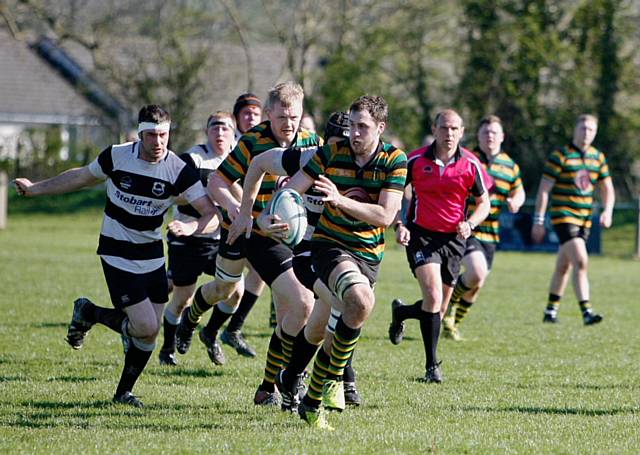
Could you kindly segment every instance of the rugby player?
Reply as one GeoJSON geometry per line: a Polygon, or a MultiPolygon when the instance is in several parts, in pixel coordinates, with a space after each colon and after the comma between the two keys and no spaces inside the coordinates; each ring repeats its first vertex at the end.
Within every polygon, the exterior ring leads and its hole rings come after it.
{"type": "MultiPolygon", "coordinates": [[[[244,280],[245,288],[239,306],[231,317],[225,329],[219,337],[222,342],[234,348],[238,354],[248,357],[256,357],[256,350],[249,345],[242,332],[242,328],[248,315],[254,306],[264,289],[265,285],[251,265],[246,263],[248,270],[244,280]]],[[[241,136],[260,123],[262,119],[262,101],[254,94],[249,92],[241,95],[236,99],[233,109],[233,113],[237,126],[235,140],[236,144],[241,136]]],[[[275,322],[275,311],[273,318],[275,322]]]]}
{"type": "Polygon", "coordinates": [[[541,242],[545,234],[544,220],[550,199],[551,203],[550,218],[560,243],[556,264],[551,280],[547,305],[543,317],[543,323],[558,323],[557,314],[561,298],[564,294],[569,277],[571,275],[575,294],[581,310],[584,325],[592,325],[603,321],[603,316],[594,312],[590,300],[590,291],[588,277],[588,255],[586,244],[592,224],[593,201],[595,188],[599,187],[603,208],[599,221],[601,226],[608,228],[612,225],[612,216],[615,200],[615,193],[605,154],[591,145],[597,134],[598,121],[596,117],[587,114],[579,116],[574,127],[572,142],[552,152],[546,162],[538,190],[531,234],[533,242],[541,242]]]}
{"type": "MultiPolygon", "coordinates": [[[[467,240],[465,252],[462,261],[465,271],[459,278],[453,291],[447,313],[443,321],[443,336],[458,341],[462,339],[458,327],[478,296],[479,292],[491,270],[496,248],[500,240],[499,233],[499,216],[505,206],[512,213],[517,213],[525,200],[525,192],[522,185],[519,166],[515,162],[501,147],[504,137],[501,119],[493,114],[481,119],[478,131],[478,147],[473,150],[473,154],[477,157],[493,182],[494,186],[490,194],[491,209],[487,218],[474,229],[471,236],[467,240]]],[[[469,210],[475,210],[474,201],[472,197],[469,201],[469,210]]]]}
{"type": "MultiPolygon", "coordinates": [[[[229,224],[236,217],[240,204],[230,191],[235,182],[243,182],[252,160],[257,156],[275,147],[289,147],[294,144],[304,148],[319,145],[319,136],[305,131],[298,131],[304,94],[302,88],[294,82],[284,82],[275,86],[269,93],[265,110],[268,120],[259,124],[242,137],[232,152],[212,176],[209,182],[209,188],[217,202],[224,208],[225,214],[221,235],[221,243],[217,261],[216,279],[197,289],[190,313],[201,314],[220,300],[228,298],[240,280],[245,257],[273,292],[276,303],[278,324],[270,340],[264,377],[253,399],[256,405],[279,404],[280,398],[274,383],[276,372],[289,360],[294,339],[307,321],[313,305],[313,294],[301,285],[296,278],[292,269],[292,252],[288,247],[266,236],[255,227],[250,238],[239,237],[233,244],[227,241],[229,224]]],[[[257,217],[266,206],[276,188],[277,176],[266,175],[263,180],[253,208],[253,216],[257,217]]],[[[178,340],[189,337],[196,327],[190,318],[182,318],[177,334],[178,340]]]]}
{"type": "MultiPolygon", "coordinates": [[[[299,281],[311,291],[323,297],[316,299],[309,321],[297,335],[293,346],[291,360],[285,371],[281,370],[276,377],[278,389],[282,396],[282,410],[295,411],[298,405],[298,391],[301,390],[304,370],[315,354],[319,345],[325,340],[324,348],[329,352],[331,337],[340,313],[338,308],[341,304],[316,276],[311,263],[311,238],[315,227],[323,209],[323,194],[316,191],[311,188],[303,195],[308,219],[308,228],[301,243],[294,248],[293,269],[299,281]]],[[[239,236],[244,234],[249,235],[252,227],[251,209],[258,193],[261,180],[266,173],[292,176],[307,164],[318,148],[314,147],[303,151],[295,147],[287,149],[275,148],[258,156],[253,160],[245,178],[242,204],[238,215],[230,227],[229,239],[232,243],[239,236]]],[[[324,131],[324,139],[329,145],[344,140],[349,136],[348,114],[340,112],[331,114],[324,131]]],[[[357,405],[361,404],[361,398],[357,390],[351,356],[344,371],[344,399],[346,404],[357,405]]],[[[266,209],[257,221],[265,232],[279,239],[285,228],[276,218],[266,219],[266,209]]]]}
{"type": "Polygon", "coordinates": [[[362,327],[372,311],[375,301],[373,289],[384,252],[384,230],[392,222],[400,207],[406,174],[406,157],[404,152],[380,140],[387,123],[388,107],[383,97],[366,95],[354,100],[349,109],[350,137],[334,144],[329,144],[318,150],[307,164],[291,178],[287,185],[302,194],[312,187],[324,195],[323,211],[313,233],[311,245],[311,260],[317,276],[342,304],[341,313],[336,322],[329,353],[321,348],[315,357],[308,390],[298,408],[299,416],[313,427],[331,429],[319,405],[323,402],[326,408],[339,409],[344,408],[344,384],[341,380],[346,364],[357,344],[362,327]]]}
{"type": "MultiPolygon", "coordinates": [[[[163,322],[164,342],[159,353],[160,363],[164,365],[177,365],[175,333],[184,309],[191,305],[198,277],[202,274],[214,275],[216,255],[218,250],[220,235],[219,224],[209,226],[207,231],[197,235],[189,235],[190,230],[198,223],[199,214],[190,204],[178,205],[174,219],[174,230],[179,229],[179,235],[170,230],[167,236],[168,246],[168,275],[173,283],[173,292],[170,304],[165,308],[163,322]]],[[[229,154],[234,144],[235,127],[232,113],[219,111],[210,115],[207,120],[205,130],[208,142],[194,146],[180,156],[187,164],[198,172],[202,183],[206,186],[209,176],[229,154]]],[[[221,302],[215,306],[208,325],[200,331],[200,338],[207,348],[208,355],[214,364],[221,365],[225,363],[224,353],[216,340],[218,328],[234,311],[238,304],[240,288],[227,301],[221,302]]],[[[185,353],[182,346],[178,346],[179,352],[185,353]]]]}
{"type": "Polygon", "coordinates": [[[146,105],[140,110],[138,118],[138,133],[140,140],[108,147],[88,166],[68,170],[55,177],[35,183],[23,178],[16,179],[15,184],[19,194],[26,196],[34,196],[66,193],[107,180],[107,198],[98,248],[106,282],[114,309],[100,307],[83,297],[74,302],[73,314],[66,339],[73,349],[80,349],[89,330],[98,322],[121,334],[125,351],[124,367],[112,401],[142,408],[142,403],[131,391],[151,356],[160,327],[164,305],[168,300],[168,287],[161,231],[164,214],[178,196],[193,206],[201,216],[193,233],[203,232],[217,212],[201,183],[197,172],[167,148],[170,126],[170,114],[158,105],[146,105]]]}

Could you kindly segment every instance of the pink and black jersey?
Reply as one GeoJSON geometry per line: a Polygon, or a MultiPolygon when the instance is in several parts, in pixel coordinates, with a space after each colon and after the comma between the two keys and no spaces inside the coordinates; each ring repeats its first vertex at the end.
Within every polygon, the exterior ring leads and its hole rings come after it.
{"type": "Polygon", "coordinates": [[[456,232],[457,225],[466,219],[466,199],[471,195],[478,197],[487,192],[487,186],[480,163],[468,150],[459,147],[450,162],[444,163],[435,157],[435,143],[430,146],[417,149],[409,154],[407,184],[412,184],[413,195],[407,218],[409,225],[416,225],[424,229],[437,232],[450,233],[456,232]]]}

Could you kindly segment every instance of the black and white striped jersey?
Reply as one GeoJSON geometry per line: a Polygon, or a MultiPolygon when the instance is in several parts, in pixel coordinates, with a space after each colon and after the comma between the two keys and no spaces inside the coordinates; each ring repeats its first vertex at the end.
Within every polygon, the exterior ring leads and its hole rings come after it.
{"type": "MultiPolygon", "coordinates": [[[[208,144],[200,144],[195,146],[178,156],[191,167],[199,173],[200,179],[204,187],[206,188],[209,176],[224,160],[231,150],[230,148],[224,155],[217,155],[208,144]]],[[[199,212],[189,204],[177,206],[174,219],[178,219],[184,222],[188,222],[200,217],[199,212]]],[[[194,234],[191,238],[204,240],[207,239],[212,239],[216,240],[220,238],[220,229],[218,228],[215,232],[204,234],[194,234]]],[[[177,239],[171,236],[169,236],[170,241],[180,241],[185,239],[177,239]]]]}
{"type": "Polygon", "coordinates": [[[174,202],[175,197],[181,194],[188,202],[192,202],[206,194],[196,171],[171,151],[168,151],[164,159],[156,164],[139,158],[139,141],[109,146],[87,167],[96,178],[107,180],[107,197],[97,254],[111,266],[133,273],[147,273],[164,266],[164,254],[161,231],[164,215],[174,202]]]}

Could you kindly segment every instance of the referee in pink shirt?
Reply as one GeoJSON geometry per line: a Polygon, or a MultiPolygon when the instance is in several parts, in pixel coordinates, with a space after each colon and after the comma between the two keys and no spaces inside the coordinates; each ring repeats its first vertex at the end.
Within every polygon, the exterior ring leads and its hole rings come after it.
{"type": "Polygon", "coordinates": [[[432,130],[435,140],[430,146],[419,149],[409,154],[407,186],[411,188],[411,200],[405,222],[399,214],[395,225],[397,242],[405,246],[409,265],[421,288],[422,299],[411,305],[403,305],[399,298],[392,302],[392,320],[389,330],[389,336],[392,344],[399,344],[404,336],[404,319],[419,319],[426,357],[426,367],[425,382],[442,383],[442,372],[436,354],[442,315],[445,311],[459,274],[467,240],[474,228],[486,218],[491,207],[487,187],[480,164],[475,158],[461,149],[458,144],[464,133],[463,120],[454,110],[443,110],[436,115],[432,130]],[[467,217],[465,200],[474,195],[476,202],[476,210],[467,217]]]}

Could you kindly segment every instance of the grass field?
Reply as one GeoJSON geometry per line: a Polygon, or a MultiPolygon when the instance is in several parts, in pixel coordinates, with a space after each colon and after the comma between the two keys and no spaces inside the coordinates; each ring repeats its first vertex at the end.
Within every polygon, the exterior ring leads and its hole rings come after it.
{"type": "MultiPolygon", "coordinates": [[[[487,287],[461,328],[466,342],[442,341],[440,351],[446,381],[440,385],[425,385],[415,380],[425,372],[418,324],[409,322],[408,335],[400,346],[392,346],[387,339],[390,300],[396,296],[412,302],[417,296],[417,287],[409,272],[403,252],[394,245],[388,248],[377,289],[378,304],[364,331],[355,362],[364,406],[328,416],[336,431],[330,435],[309,429],[297,417],[252,405],[252,396],[260,380],[269,334],[267,301],[263,298],[249,318],[246,330],[250,342],[261,352],[258,359],[239,358],[225,346],[227,365],[214,368],[198,340],[176,369],[159,367],[156,353],[135,389],[147,405],[142,411],[109,403],[120,373],[122,355],[119,337],[100,325],[91,331],[82,351],[72,351],[64,340],[74,298],[83,294],[106,306],[109,302],[95,250],[101,215],[99,210],[86,210],[70,215],[19,214],[11,216],[8,230],[0,231],[0,453],[137,453],[141,452],[326,453],[638,453],[640,445],[640,334],[639,263],[617,254],[591,258],[592,301],[606,319],[600,326],[583,328],[575,299],[570,293],[562,304],[558,326],[542,325],[541,320],[554,256],[542,254],[499,253],[487,287]]],[[[605,239],[605,251],[619,251],[605,239]]]]}

